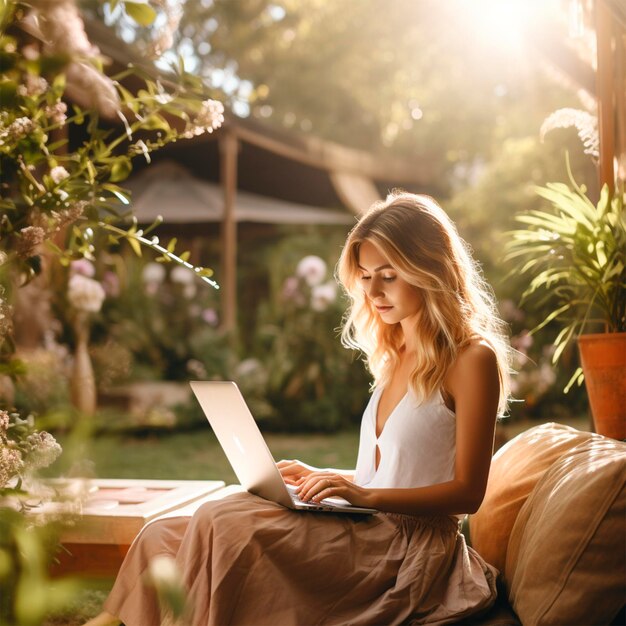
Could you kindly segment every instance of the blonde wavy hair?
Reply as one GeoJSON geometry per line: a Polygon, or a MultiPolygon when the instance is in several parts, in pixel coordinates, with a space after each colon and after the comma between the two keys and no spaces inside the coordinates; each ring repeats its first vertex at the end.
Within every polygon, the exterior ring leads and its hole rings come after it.
{"type": "Polygon", "coordinates": [[[467,244],[462,240],[451,220],[436,202],[428,196],[394,191],[385,200],[374,204],[349,234],[337,266],[337,276],[352,302],[344,318],[342,340],[344,345],[364,352],[376,385],[385,385],[399,360],[404,338],[400,324],[389,325],[384,323],[363,290],[360,279],[362,272],[359,268],[359,248],[365,240],[372,242],[388,260],[400,277],[419,290],[424,304],[415,325],[418,349],[414,368],[410,375],[410,387],[418,400],[423,401],[440,389],[447,373],[461,350],[477,337],[485,340],[496,354],[500,381],[499,415],[505,414],[510,390],[510,347],[505,323],[499,317],[491,289],[484,280],[467,244]]]}

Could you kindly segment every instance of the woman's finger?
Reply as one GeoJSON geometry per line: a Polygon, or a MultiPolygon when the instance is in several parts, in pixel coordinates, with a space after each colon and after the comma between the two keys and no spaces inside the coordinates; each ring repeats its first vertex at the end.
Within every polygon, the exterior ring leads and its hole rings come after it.
{"type": "Polygon", "coordinates": [[[297,492],[300,498],[304,501],[309,501],[322,492],[326,491],[327,495],[322,497],[326,497],[330,493],[333,487],[333,482],[329,474],[319,473],[320,474],[308,476],[298,489],[297,492]]]}

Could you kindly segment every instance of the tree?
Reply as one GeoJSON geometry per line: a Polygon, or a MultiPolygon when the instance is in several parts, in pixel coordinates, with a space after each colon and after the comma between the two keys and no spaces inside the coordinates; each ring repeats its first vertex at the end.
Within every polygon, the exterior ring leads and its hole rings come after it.
{"type": "MultiPolygon", "coordinates": [[[[434,0],[341,0],[276,0],[215,0],[211,3],[187,0],[174,40],[174,50],[188,59],[190,69],[209,84],[223,90],[225,99],[237,114],[256,116],[275,126],[293,128],[373,152],[391,151],[408,158],[418,154],[433,162],[441,173],[439,187],[458,165],[491,160],[504,137],[535,135],[544,117],[557,107],[575,103],[574,94],[556,84],[540,67],[540,62],[526,51],[521,55],[502,47],[497,49],[468,23],[489,17],[481,14],[482,3],[443,2],[434,0]]],[[[143,32],[134,44],[147,50],[155,37],[143,32]]]]}

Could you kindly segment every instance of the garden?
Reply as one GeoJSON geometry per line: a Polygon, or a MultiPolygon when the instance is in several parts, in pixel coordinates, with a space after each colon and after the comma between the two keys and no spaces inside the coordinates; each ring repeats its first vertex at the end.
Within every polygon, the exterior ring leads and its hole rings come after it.
{"type": "MultiPolygon", "coordinates": [[[[551,0],[544,3],[391,0],[383,16],[378,1],[283,0],[62,0],[0,1],[0,607],[0,624],[78,624],[96,614],[113,580],[52,574],[65,528],[75,522],[87,494],[73,492],[67,479],[117,478],[238,482],[188,384],[190,380],[236,380],[276,460],[295,457],[320,467],[352,468],[356,461],[360,421],[373,382],[361,355],[342,346],[340,332],[348,300],[335,279],[335,265],[355,215],[318,164],[298,180],[293,147],[313,140],[321,155],[342,149],[380,167],[380,178],[369,174],[380,197],[396,186],[433,195],[455,221],[493,290],[514,351],[511,411],[497,421],[496,448],[531,426],[552,421],[596,431],[576,339],[583,333],[623,335],[626,330],[626,227],[623,204],[626,145],[616,144],[608,180],[595,92],[586,80],[596,46],[591,2],[551,0]],[[239,192],[258,194],[345,216],[339,220],[242,219],[232,225],[237,251],[228,257],[227,216],[184,223],[183,207],[172,200],[166,214],[148,222],[138,220],[133,179],[168,158],[188,165],[206,183],[223,184],[228,202],[226,158],[197,156],[224,153],[220,137],[239,126],[290,146],[268,172],[244,169],[252,151],[240,142],[239,192]],[[575,64],[560,64],[547,45],[528,50],[531,23],[577,58],[575,64]],[[395,162],[411,172],[401,184],[392,176],[395,162]],[[49,515],[32,513],[47,501],[56,504],[49,515]],[[229,319],[228,299],[236,303],[236,317],[229,319]]],[[[163,601],[176,613],[183,602],[171,580],[154,575],[154,584],[163,601]]],[[[624,393],[619,380],[609,394],[624,393]]]]}

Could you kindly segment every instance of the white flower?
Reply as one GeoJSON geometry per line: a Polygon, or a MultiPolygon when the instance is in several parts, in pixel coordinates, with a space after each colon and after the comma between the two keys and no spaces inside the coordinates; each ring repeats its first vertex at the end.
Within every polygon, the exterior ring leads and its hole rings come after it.
{"type": "Polygon", "coordinates": [[[319,285],[325,279],[327,267],[325,262],[319,257],[312,254],[301,259],[296,268],[296,275],[304,279],[309,286],[319,285]]]}
{"type": "Polygon", "coordinates": [[[67,113],[67,105],[63,102],[58,102],[51,106],[47,106],[44,110],[45,114],[54,124],[58,124],[62,127],[64,125],[67,118],[66,111],[67,113]]]}
{"type": "Polygon", "coordinates": [[[268,383],[269,374],[260,361],[254,358],[249,358],[240,362],[235,369],[235,377],[240,382],[258,389],[264,389],[268,383]]]}
{"type": "Polygon", "coordinates": [[[222,103],[218,101],[209,99],[210,100],[203,101],[201,109],[191,123],[188,124],[182,136],[185,138],[191,138],[202,134],[206,132],[211,133],[222,125],[224,121],[224,108],[222,103]]]}
{"type": "Polygon", "coordinates": [[[257,359],[253,358],[249,358],[242,361],[237,365],[236,369],[236,373],[237,377],[243,377],[248,376],[252,374],[262,367],[261,362],[257,359]]]}
{"type": "Polygon", "coordinates": [[[599,147],[598,118],[586,111],[570,108],[562,108],[551,113],[544,121],[540,129],[540,139],[543,143],[546,134],[552,130],[559,128],[568,128],[572,126],[576,127],[579,137],[585,148],[584,152],[594,157],[599,157],[599,147]]]}
{"type": "Polygon", "coordinates": [[[77,310],[89,312],[98,312],[106,295],[102,285],[96,281],[80,274],[75,274],[70,277],[68,288],[68,299],[71,305],[77,310]]]}
{"type": "Polygon", "coordinates": [[[19,85],[17,89],[18,94],[23,97],[31,96],[32,97],[37,97],[44,93],[48,87],[48,83],[44,78],[27,73],[24,79],[24,84],[19,85]]]}
{"type": "Polygon", "coordinates": [[[322,285],[317,285],[312,288],[310,305],[313,310],[319,312],[326,310],[330,304],[331,304],[335,301],[337,294],[337,289],[336,284],[330,282],[322,285]]]}
{"type": "Polygon", "coordinates": [[[52,464],[62,452],[62,448],[51,434],[45,431],[42,431],[38,433],[34,433],[27,438],[28,443],[32,446],[30,452],[27,457],[26,462],[29,469],[34,470],[46,467],[52,464]]]}
{"type": "Polygon", "coordinates": [[[187,371],[193,376],[198,379],[205,379],[207,376],[206,368],[202,362],[196,359],[190,359],[186,365],[187,371]]]}
{"type": "Polygon", "coordinates": [[[142,273],[142,279],[144,283],[151,284],[158,284],[162,283],[165,277],[165,269],[162,264],[156,263],[149,263],[144,266],[142,273]]]}
{"type": "Polygon", "coordinates": [[[50,170],[50,175],[55,184],[59,184],[63,180],[70,176],[69,172],[62,166],[56,166],[50,170]]]}
{"type": "Polygon", "coordinates": [[[167,587],[176,587],[179,583],[180,577],[174,557],[166,555],[159,555],[154,557],[149,561],[148,572],[150,578],[155,585],[167,587]]]}
{"type": "Polygon", "coordinates": [[[187,269],[182,266],[178,265],[172,269],[170,274],[170,278],[173,282],[178,283],[182,285],[188,285],[194,283],[194,277],[191,271],[187,269]]]}

